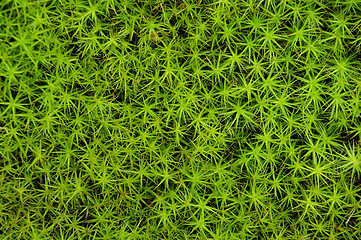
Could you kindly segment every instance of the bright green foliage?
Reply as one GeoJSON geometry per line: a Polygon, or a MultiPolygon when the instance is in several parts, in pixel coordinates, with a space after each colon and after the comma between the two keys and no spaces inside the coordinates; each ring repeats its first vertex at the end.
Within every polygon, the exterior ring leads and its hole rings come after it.
{"type": "Polygon", "coordinates": [[[69,0],[1,0],[0,5],[0,239],[361,239],[361,2],[357,0],[288,0],[207,0],[193,1],[69,0]]]}

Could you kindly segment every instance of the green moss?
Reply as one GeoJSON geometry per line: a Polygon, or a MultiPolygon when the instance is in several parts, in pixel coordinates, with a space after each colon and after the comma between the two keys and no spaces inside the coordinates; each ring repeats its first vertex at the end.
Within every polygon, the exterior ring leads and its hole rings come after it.
{"type": "Polygon", "coordinates": [[[238,1],[229,0],[211,1],[136,1],[114,0],[88,1],[4,0],[0,4],[0,239],[360,239],[361,110],[360,51],[361,4],[356,1],[288,1],[260,0],[238,1]]]}

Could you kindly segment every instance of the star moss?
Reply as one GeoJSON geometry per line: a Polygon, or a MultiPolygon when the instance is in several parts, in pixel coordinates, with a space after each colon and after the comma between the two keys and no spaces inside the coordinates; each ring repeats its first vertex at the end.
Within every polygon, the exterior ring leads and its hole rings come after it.
{"type": "Polygon", "coordinates": [[[87,0],[54,1],[40,0],[2,0],[0,7],[0,239],[361,239],[361,233],[361,151],[361,82],[360,77],[361,5],[358,0],[297,1],[271,0],[167,1],[87,0]]]}

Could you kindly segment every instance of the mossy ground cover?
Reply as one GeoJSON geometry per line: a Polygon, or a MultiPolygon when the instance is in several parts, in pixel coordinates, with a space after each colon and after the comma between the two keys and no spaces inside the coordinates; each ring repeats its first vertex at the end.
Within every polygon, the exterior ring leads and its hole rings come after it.
{"type": "Polygon", "coordinates": [[[352,239],[361,239],[360,177],[361,93],[361,2],[357,0],[218,0],[181,1],[73,0],[0,0],[0,239],[352,239]]]}

